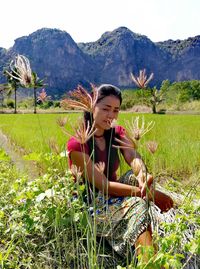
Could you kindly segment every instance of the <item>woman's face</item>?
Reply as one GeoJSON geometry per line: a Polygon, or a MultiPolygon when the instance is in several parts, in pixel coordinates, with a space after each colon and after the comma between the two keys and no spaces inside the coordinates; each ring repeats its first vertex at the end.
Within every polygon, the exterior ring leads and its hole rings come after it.
{"type": "Polygon", "coordinates": [[[99,101],[96,105],[94,109],[93,116],[93,118],[95,122],[95,126],[99,129],[107,130],[111,128],[111,124],[114,119],[116,120],[118,116],[120,107],[120,101],[116,96],[112,95],[104,97],[100,102],[99,101]]]}

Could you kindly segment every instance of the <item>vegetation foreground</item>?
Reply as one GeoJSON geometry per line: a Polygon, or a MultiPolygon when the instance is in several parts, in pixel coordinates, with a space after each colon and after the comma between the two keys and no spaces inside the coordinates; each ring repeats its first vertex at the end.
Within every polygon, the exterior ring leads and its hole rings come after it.
{"type": "MultiPolygon", "coordinates": [[[[73,132],[70,123],[78,122],[79,113],[74,113],[67,115],[1,115],[0,128],[9,138],[14,150],[18,152],[24,159],[36,162],[41,174],[31,181],[29,175],[19,173],[3,149],[0,149],[0,181],[1,185],[0,196],[0,231],[1,235],[0,248],[0,264],[1,268],[103,268],[108,268],[109,260],[113,253],[108,255],[109,251],[104,243],[97,241],[95,231],[95,219],[82,200],[85,189],[84,185],[74,184],[71,172],[68,169],[68,161],[64,150],[67,137],[63,134],[56,123],[58,117],[69,117],[66,128],[69,132],[73,132]]],[[[155,239],[159,247],[158,252],[150,259],[148,264],[144,264],[142,259],[138,258],[137,265],[133,262],[129,268],[176,268],[192,268],[190,262],[197,260],[200,253],[200,232],[199,228],[200,222],[199,213],[199,186],[200,172],[199,168],[200,158],[200,130],[196,127],[200,125],[200,116],[184,115],[154,115],[144,114],[145,121],[155,120],[155,126],[142,142],[139,150],[147,163],[149,170],[159,179],[164,180],[164,186],[170,191],[182,195],[183,199],[173,223],[165,221],[160,223],[165,236],[155,233],[155,239]],[[145,150],[147,141],[158,141],[158,151],[152,156],[145,150]],[[182,235],[187,234],[188,226],[193,230],[193,237],[188,237],[185,242],[182,235]]],[[[118,123],[126,127],[126,120],[131,120],[133,113],[122,113],[118,123]]],[[[130,261],[127,256],[126,261],[116,260],[116,268],[125,268],[130,261]]],[[[119,172],[122,173],[127,169],[124,163],[119,172]]]]}

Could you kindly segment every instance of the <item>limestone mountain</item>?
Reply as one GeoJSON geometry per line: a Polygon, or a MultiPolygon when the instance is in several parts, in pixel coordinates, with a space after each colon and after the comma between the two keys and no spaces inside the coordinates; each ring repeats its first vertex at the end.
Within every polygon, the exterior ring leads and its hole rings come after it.
{"type": "Polygon", "coordinates": [[[107,32],[103,34],[101,38],[95,42],[88,43],[84,44],[84,43],[79,44],[79,47],[87,54],[91,55],[100,68],[100,78],[99,82],[111,83],[116,84],[122,87],[129,87],[134,86],[132,81],[130,77],[130,72],[137,73],[141,69],[146,68],[147,73],[153,72],[155,75],[154,83],[158,83],[164,79],[165,79],[164,71],[167,65],[171,60],[170,53],[163,51],[160,47],[155,45],[152,41],[145,36],[133,33],[128,29],[124,27],[121,27],[111,32],[107,32]]]}
{"type": "Polygon", "coordinates": [[[170,40],[162,42],[158,42],[157,45],[165,51],[170,53],[172,60],[172,61],[166,73],[166,76],[170,78],[171,81],[197,80],[200,80],[200,35],[199,35],[192,38],[191,37],[185,40],[175,40],[177,41],[170,40]]]}
{"type": "Polygon", "coordinates": [[[44,78],[48,86],[47,87],[50,93],[54,95],[56,94],[60,95],[68,89],[72,89],[79,84],[88,85],[93,79],[95,75],[94,68],[95,65],[91,58],[80,49],[68,33],[57,29],[50,29],[44,28],[37,31],[28,36],[26,36],[16,39],[14,46],[7,52],[7,56],[10,60],[17,54],[22,54],[29,58],[32,68],[42,80],[44,78]]]}
{"type": "Polygon", "coordinates": [[[53,96],[60,96],[67,91],[71,90],[79,84],[87,87],[91,82],[97,85],[101,83],[112,83],[122,88],[131,87],[135,87],[130,77],[130,73],[138,74],[140,69],[146,68],[147,74],[154,73],[154,78],[151,82],[151,85],[159,85],[164,80],[177,81],[195,79],[200,80],[200,36],[189,38],[185,40],[167,41],[154,43],[146,36],[134,33],[125,27],[120,27],[113,31],[104,33],[97,41],[93,42],[76,44],[72,38],[67,32],[56,29],[43,28],[27,36],[21,37],[15,40],[15,45],[8,50],[0,48],[0,82],[4,82],[3,69],[6,67],[16,54],[22,54],[28,57],[31,63],[32,68],[38,75],[42,79],[44,79],[48,86],[46,88],[49,94],[53,96]]]}

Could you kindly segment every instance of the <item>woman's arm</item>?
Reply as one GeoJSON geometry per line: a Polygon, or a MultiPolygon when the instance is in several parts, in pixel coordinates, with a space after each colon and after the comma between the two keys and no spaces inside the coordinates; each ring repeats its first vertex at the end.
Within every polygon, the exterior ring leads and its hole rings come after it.
{"type": "MultiPolygon", "coordinates": [[[[122,150],[122,153],[126,162],[130,165],[133,170],[133,171],[139,167],[140,169],[140,173],[139,171],[138,175],[136,170],[136,175],[138,180],[142,198],[147,198],[155,203],[161,210],[161,212],[165,212],[169,210],[169,209],[173,207],[173,202],[172,198],[167,195],[166,194],[152,188],[153,176],[148,173],[145,165],[141,157],[138,152],[134,149],[126,149],[126,148],[122,150]]],[[[128,143],[128,139],[124,136],[121,140],[124,142],[128,143]]]]}
{"type": "Polygon", "coordinates": [[[71,152],[71,159],[73,164],[77,166],[81,170],[83,177],[88,179],[91,183],[95,185],[95,187],[103,192],[103,193],[108,194],[114,196],[136,196],[141,197],[141,192],[140,188],[117,182],[109,181],[105,176],[105,175],[100,173],[88,155],[81,152],[80,152],[75,151],[71,152]]]}
{"type": "MultiPolygon", "coordinates": [[[[143,171],[146,171],[146,167],[139,153],[133,148],[122,148],[122,150],[121,150],[125,160],[129,166],[130,166],[133,168],[135,167],[132,167],[133,166],[133,162],[134,160],[138,160],[138,164],[139,162],[143,171]]],[[[120,141],[127,143],[125,144],[130,144],[130,143],[129,139],[125,136],[120,138],[120,141]]]]}
{"type": "MultiPolygon", "coordinates": [[[[105,176],[104,174],[102,175],[95,166],[93,162],[91,160],[88,155],[83,153],[74,151],[75,152],[71,152],[71,157],[73,164],[77,166],[82,172],[84,177],[88,179],[92,184],[94,184],[97,189],[101,190],[104,194],[108,194],[112,196],[121,196],[125,197],[127,196],[131,196],[144,197],[142,196],[141,195],[141,189],[135,186],[128,185],[123,183],[109,181],[105,176]]],[[[153,201],[160,207],[162,211],[166,211],[170,209],[173,205],[173,200],[168,196],[167,195],[155,190],[149,192],[149,190],[147,194],[148,199],[153,201]]]]}
{"type": "MultiPolygon", "coordinates": [[[[148,186],[149,189],[153,181],[153,177],[148,173],[146,166],[141,157],[139,153],[133,148],[122,148],[122,153],[124,158],[126,162],[132,169],[137,179],[142,192],[145,192],[145,190],[148,186]]],[[[120,141],[130,144],[130,141],[125,136],[119,139],[122,140],[120,141]]]]}

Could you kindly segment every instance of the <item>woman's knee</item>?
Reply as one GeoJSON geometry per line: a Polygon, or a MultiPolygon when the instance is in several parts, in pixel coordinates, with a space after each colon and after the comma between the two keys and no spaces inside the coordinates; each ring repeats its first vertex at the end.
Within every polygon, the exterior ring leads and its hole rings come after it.
{"type": "Polygon", "coordinates": [[[153,242],[152,244],[152,234],[150,229],[146,229],[143,233],[140,234],[137,240],[136,245],[136,246],[140,245],[145,246],[152,246],[153,242]]]}

